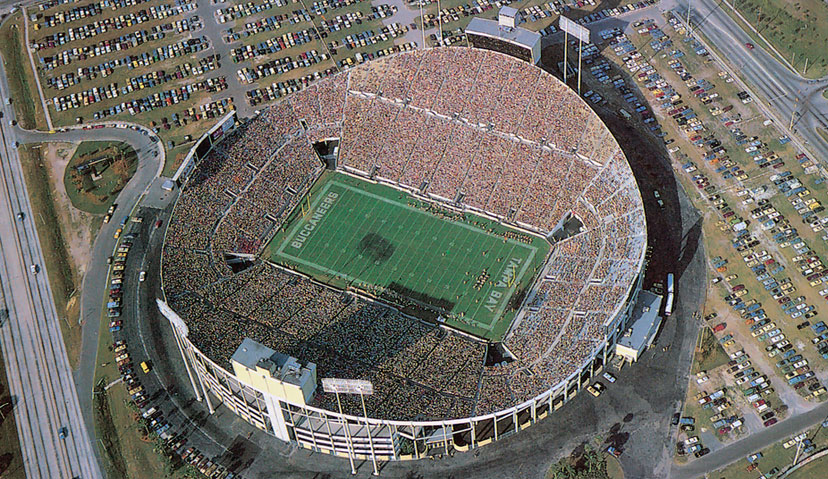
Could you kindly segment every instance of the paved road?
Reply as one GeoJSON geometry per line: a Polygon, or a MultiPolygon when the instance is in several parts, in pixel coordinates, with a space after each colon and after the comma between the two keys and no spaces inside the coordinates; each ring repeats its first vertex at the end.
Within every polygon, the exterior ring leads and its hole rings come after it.
{"type": "Polygon", "coordinates": [[[787,419],[770,428],[752,434],[747,437],[709,454],[702,460],[695,460],[682,467],[674,466],[669,477],[673,479],[688,479],[700,477],[707,473],[714,471],[789,437],[813,426],[828,418],[828,403],[824,403],[809,411],[787,419]]]}
{"type": "MultiPolygon", "coordinates": [[[[828,77],[818,80],[808,80],[794,73],[775,59],[773,55],[757,44],[753,50],[746,48],[745,43],[754,42],[723,9],[729,7],[720,4],[715,0],[692,0],[691,24],[713,43],[753,91],[762,96],[761,100],[775,110],[779,124],[787,129],[793,112],[795,131],[807,142],[806,146],[823,164],[828,158],[828,142],[814,130],[818,127],[828,132],[828,102],[821,93],[828,85],[828,77]]],[[[666,0],[661,8],[668,9],[674,4],[686,12],[687,0],[666,0]]]]}
{"type": "MultiPolygon", "coordinates": [[[[94,425],[91,391],[95,368],[102,293],[105,286],[106,260],[114,245],[113,233],[118,221],[104,226],[93,247],[92,264],[88,265],[83,285],[81,302],[82,342],[79,368],[70,372],[50,292],[40,295],[43,307],[50,316],[55,330],[33,340],[31,347],[42,346],[43,351],[52,351],[52,362],[66,362],[65,366],[51,364],[49,368],[62,382],[53,389],[61,396],[60,400],[78,414],[69,422],[61,418],[72,430],[69,444],[82,443],[77,449],[88,456],[82,477],[96,477],[100,475],[95,457],[98,452],[97,447],[91,447],[94,425]]],[[[19,162],[14,145],[36,142],[75,142],[87,139],[125,141],[138,151],[139,165],[136,173],[119,196],[118,200],[125,210],[135,203],[148,186],[161,172],[164,161],[164,152],[151,139],[151,133],[144,128],[137,130],[109,127],[93,130],[71,129],[53,134],[23,130],[17,127],[12,127],[4,120],[3,127],[5,155],[3,159],[16,165],[14,174],[18,174],[19,162]]],[[[25,450],[44,458],[54,454],[38,452],[29,443],[37,443],[37,435],[56,436],[59,427],[44,421],[40,432],[34,427],[20,428],[21,443],[25,450]]],[[[23,223],[27,230],[25,249],[34,251],[25,255],[39,258],[41,253],[34,226],[28,221],[23,223]]],[[[29,212],[28,197],[23,191],[22,180],[15,178],[18,184],[12,195],[13,200],[24,204],[14,209],[29,212]]],[[[4,243],[4,260],[13,261],[16,257],[10,243],[4,243]]],[[[9,92],[3,67],[0,63],[0,91],[9,92]]],[[[6,120],[14,118],[12,106],[2,105],[6,120]]],[[[43,477],[61,477],[52,469],[43,469],[43,477]]],[[[16,295],[6,290],[7,298],[26,298],[19,290],[16,295]]],[[[26,390],[12,391],[19,396],[38,396],[26,390]]],[[[39,274],[37,280],[48,287],[45,274],[39,274]]],[[[24,264],[43,263],[42,259],[28,259],[24,264]]],[[[16,225],[14,221],[2,221],[2,225],[16,225]]],[[[7,357],[7,364],[15,364],[12,358],[7,357]]],[[[37,472],[32,472],[29,477],[39,477],[37,472]]],[[[38,387],[32,382],[28,387],[38,387]]],[[[30,354],[19,357],[35,357],[30,354]]],[[[38,362],[44,369],[46,364],[38,362]]],[[[54,444],[45,450],[52,450],[54,444]]],[[[20,311],[25,310],[15,304],[20,311]]],[[[39,317],[32,313],[29,317],[39,317]]]]}
{"type": "MultiPolygon", "coordinates": [[[[15,405],[14,409],[26,474],[28,478],[102,477],[93,450],[88,429],[83,419],[48,281],[44,270],[35,275],[30,266],[44,264],[36,229],[31,220],[32,216],[19,158],[13,145],[17,136],[5,122],[0,127],[1,154],[0,177],[0,255],[0,277],[8,318],[0,329],[0,341],[6,363],[10,389],[15,405]],[[67,438],[60,439],[58,430],[67,427],[67,438]],[[21,222],[17,217],[21,211],[25,216],[21,222]]],[[[10,106],[2,105],[7,119],[13,117],[10,106]]],[[[4,92],[8,90],[0,67],[0,83],[4,92]]]]}

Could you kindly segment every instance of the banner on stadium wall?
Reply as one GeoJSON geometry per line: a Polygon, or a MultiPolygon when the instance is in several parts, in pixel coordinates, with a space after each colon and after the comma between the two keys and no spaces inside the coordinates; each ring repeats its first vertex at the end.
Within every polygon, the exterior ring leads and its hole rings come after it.
{"type": "Polygon", "coordinates": [[[585,27],[563,16],[559,16],[559,25],[560,29],[578,38],[585,43],[590,43],[590,31],[585,27]]]}

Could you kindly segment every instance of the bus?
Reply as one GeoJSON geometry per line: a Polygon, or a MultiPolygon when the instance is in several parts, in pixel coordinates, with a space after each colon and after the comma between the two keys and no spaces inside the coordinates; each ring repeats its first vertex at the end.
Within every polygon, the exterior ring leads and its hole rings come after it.
{"type": "Polygon", "coordinates": [[[674,298],[674,276],[672,272],[667,275],[667,295],[666,297],[664,315],[669,317],[672,313],[674,298]]]}

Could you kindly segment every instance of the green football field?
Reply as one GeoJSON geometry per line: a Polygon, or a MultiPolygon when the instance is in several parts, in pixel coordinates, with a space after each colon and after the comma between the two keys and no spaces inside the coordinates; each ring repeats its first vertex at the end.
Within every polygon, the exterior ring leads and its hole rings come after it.
{"type": "Polygon", "coordinates": [[[502,338],[534,277],[540,269],[549,250],[549,243],[540,237],[509,228],[480,216],[468,214],[462,215],[390,187],[358,179],[342,173],[325,172],[269,245],[267,251],[273,262],[306,274],[335,287],[357,289],[390,302],[412,315],[445,322],[453,327],[493,341],[502,338]]]}

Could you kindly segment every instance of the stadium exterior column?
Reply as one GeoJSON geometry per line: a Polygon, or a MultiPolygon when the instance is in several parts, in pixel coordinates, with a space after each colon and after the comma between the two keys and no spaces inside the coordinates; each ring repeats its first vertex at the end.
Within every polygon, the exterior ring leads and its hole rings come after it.
{"type": "Polygon", "coordinates": [[[349,425],[348,427],[347,420],[343,414],[338,391],[339,390],[335,391],[340,417],[342,421],[343,429],[345,434],[347,447],[348,451],[348,456],[351,467],[351,474],[356,475],[356,471],[353,460],[355,454],[355,450],[354,445],[350,436],[349,425]]]}
{"type": "MultiPolygon", "coordinates": [[[[536,401],[533,400],[533,401],[531,405],[531,421],[534,425],[537,421],[537,413],[536,409],[537,405],[536,401]]],[[[550,396],[551,398],[551,393],[550,396]]]]}
{"type": "MultiPolygon", "coordinates": [[[[392,438],[397,436],[397,427],[395,424],[391,424],[391,436],[392,438]]],[[[392,450],[394,457],[395,460],[399,460],[399,456],[397,452],[397,448],[393,446],[393,440],[392,442],[392,450]]]]}
{"type": "Polygon", "coordinates": [[[202,391],[206,400],[210,414],[214,414],[215,411],[212,404],[212,401],[210,400],[208,391],[204,384],[204,381],[201,375],[201,374],[198,375],[200,386],[201,384],[202,391]]]}
{"type": "Polygon", "coordinates": [[[330,439],[332,451],[331,454],[336,456],[336,446],[333,433],[331,429],[330,423],[330,419],[327,414],[323,414],[324,422],[327,430],[329,441],[330,439]]]}
{"type": "Polygon", "coordinates": [[[512,414],[513,414],[513,418],[514,430],[516,434],[519,430],[518,421],[518,417],[517,408],[515,408],[515,409],[512,414]]]}
{"type": "Polygon", "coordinates": [[[376,456],[372,437],[370,429],[370,425],[364,400],[364,396],[360,389],[360,397],[364,414],[366,426],[366,431],[368,436],[371,453],[371,457],[374,471],[373,472],[373,476],[378,476],[379,472],[377,467],[376,456]]]}
{"type": "Polygon", "coordinates": [[[494,433],[495,441],[498,441],[499,439],[498,431],[497,426],[498,422],[497,417],[498,416],[494,415],[492,417],[494,433]]]}
{"type": "Polygon", "coordinates": [[[470,423],[471,427],[471,443],[473,447],[478,447],[476,446],[477,442],[476,435],[475,421],[471,419],[470,423]]]}
{"type": "Polygon", "coordinates": [[[174,337],[183,361],[185,366],[186,371],[195,395],[196,399],[200,402],[203,400],[193,378],[188,362],[187,357],[181,344],[182,340],[179,336],[179,333],[176,327],[171,323],[172,328],[174,333],[174,337]]]}
{"type": "Polygon", "coordinates": [[[415,438],[414,441],[414,451],[415,459],[420,459],[420,455],[418,445],[417,447],[416,433],[416,429],[413,422],[409,424],[412,432],[412,436],[415,438]]]}

